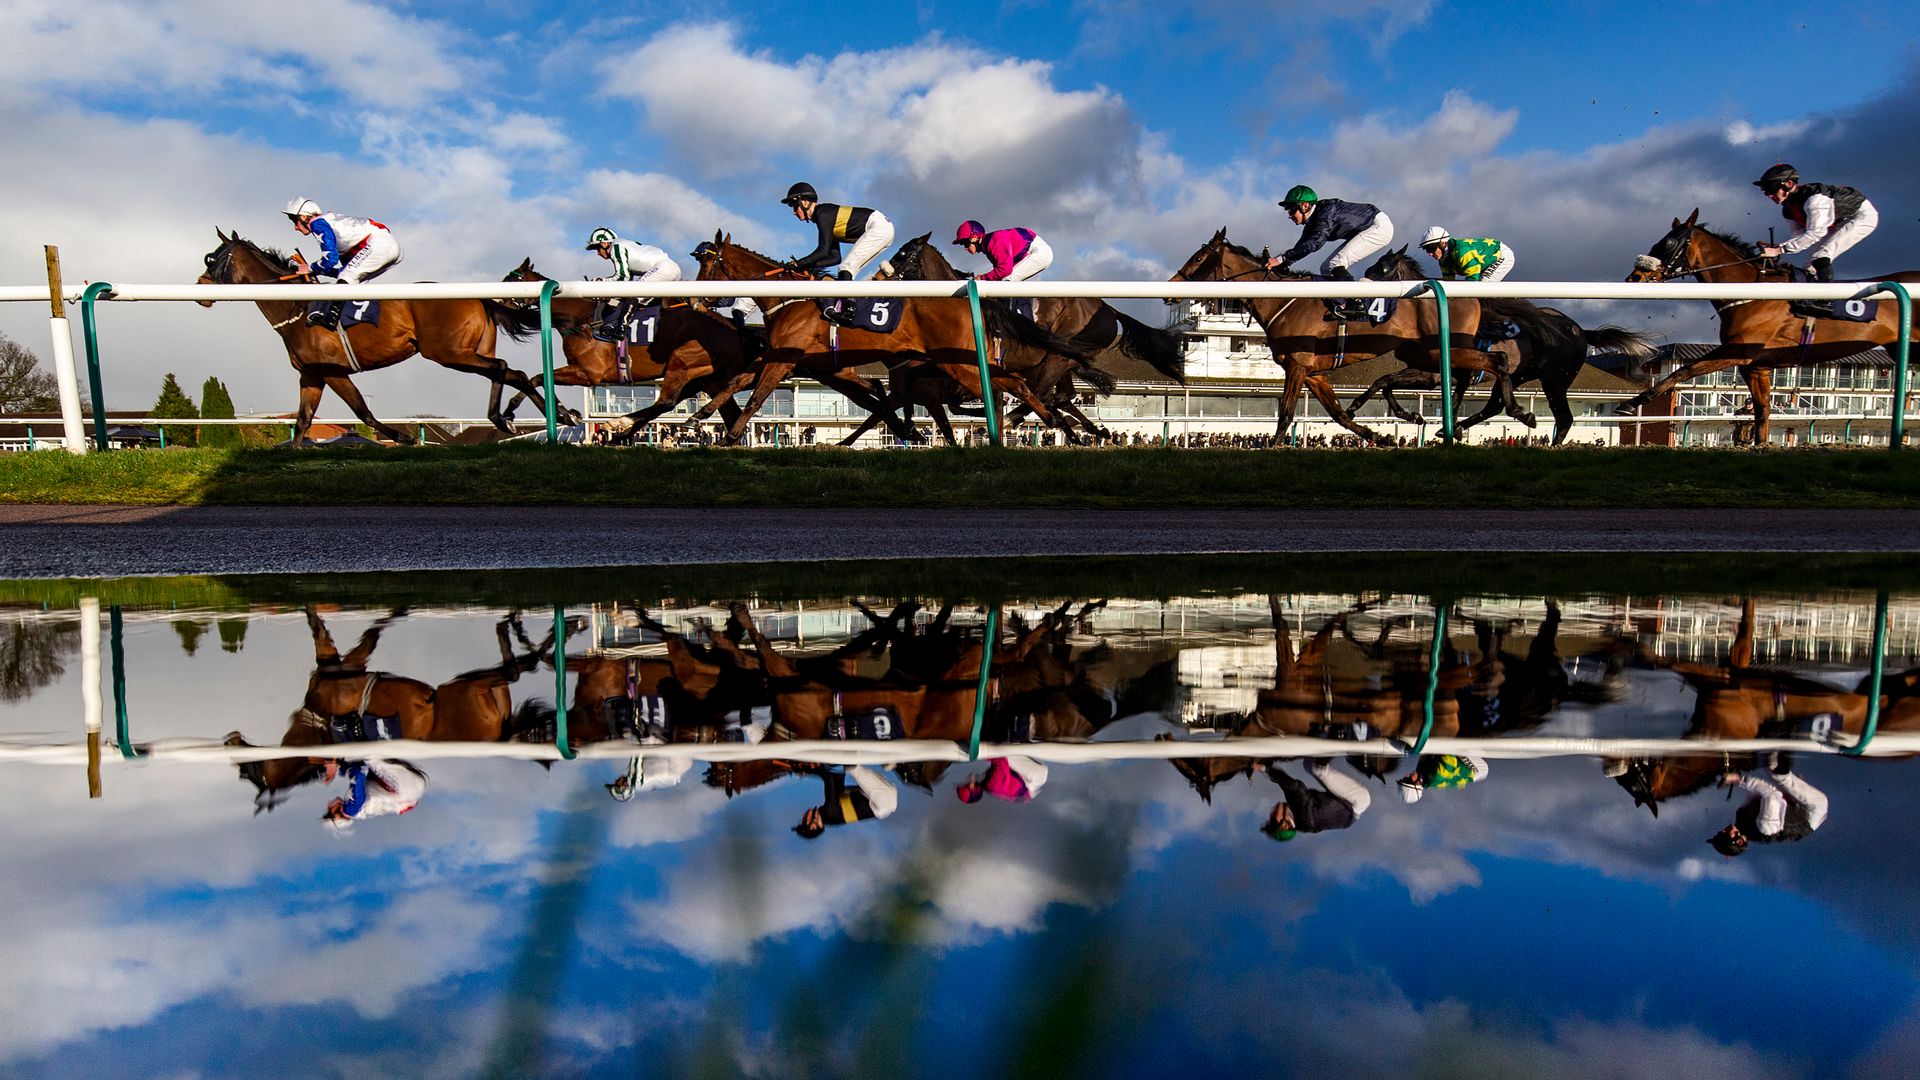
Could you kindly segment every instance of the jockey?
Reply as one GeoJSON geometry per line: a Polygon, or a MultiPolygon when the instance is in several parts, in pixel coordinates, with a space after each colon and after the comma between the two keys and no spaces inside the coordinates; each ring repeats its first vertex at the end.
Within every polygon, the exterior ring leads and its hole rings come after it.
{"type": "MultiPolygon", "coordinates": [[[[395,760],[369,759],[350,763],[341,772],[350,784],[347,797],[331,799],[322,820],[339,834],[348,833],[355,821],[381,816],[403,814],[413,809],[425,792],[428,782],[425,774],[410,764],[395,760]]],[[[326,774],[327,783],[335,776],[335,765],[329,761],[326,774]]]]}
{"type": "MultiPolygon", "coordinates": [[[[289,202],[283,211],[300,234],[315,236],[320,244],[320,258],[309,267],[310,274],[332,276],[344,285],[372,280],[401,260],[401,249],[388,227],[377,221],[322,210],[312,199],[297,196],[289,202]]],[[[337,329],[340,309],[346,301],[316,301],[310,305],[306,317],[308,324],[328,329],[337,329]]]]}
{"type": "Polygon", "coordinates": [[[992,760],[986,773],[969,778],[954,789],[961,802],[970,804],[978,802],[986,795],[1015,803],[1031,801],[1047,781],[1048,771],[1045,764],[1020,754],[992,760]]]}
{"type": "Polygon", "coordinates": [[[816,839],[827,827],[848,825],[861,821],[887,818],[897,811],[899,792],[881,773],[863,766],[854,766],[845,770],[831,769],[821,774],[827,788],[822,805],[807,809],[792,831],[806,839],[816,839]]]}
{"type": "MultiPolygon", "coordinates": [[[[591,232],[585,247],[613,264],[613,281],[676,281],[682,278],[681,268],[660,248],[623,239],[608,228],[600,227],[591,232]]],[[[608,302],[603,300],[597,306],[593,335],[597,340],[610,341],[618,340],[637,298],[623,298],[617,302],[614,317],[604,320],[599,318],[601,308],[608,302]]]]}
{"type": "MultiPolygon", "coordinates": [[[[1300,240],[1290,249],[1267,261],[1267,268],[1284,272],[1293,264],[1334,240],[1346,241],[1326,259],[1321,271],[1329,280],[1353,282],[1352,265],[1383,249],[1392,241],[1393,227],[1389,217],[1373,205],[1321,198],[1307,185],[1294,185],[1279,202],[1291,222],[1304,226],[1300,240]]],[[[1329,310],[1342,317],[1357,313],[1364,304],[1360,299],[1329,301],[1329,310]]]]}
{"type": "Polygon", "coordinates": [[[1502,241],[1490,238],[1467,239],[1454,237],[1443,227],[1435,225],[1426,232],[1420,244],[1421,248],[1438,263],[1442,272],[1447,278],[1489,282],[1502,280],[1514,266],[1514,254],[1502,241]]]}
{"type": "Polygon", "coordinates": [[[1735,820],[1707,841],[1724,856],[1735,857],[1746,851],[1749,841],[1768,843],[1801,840],[1822,826],[1828,814],[1829,802],[1826,794],[1792,772],[1790,766],[1780,766],[1782,771],[1761,770],[1758,775],[1729,771],[1720,778],[1721,786],[1742,788],[1753,795],[1735,815],[1735,820]]]}
{"type": "Polygon", "coordinates": [[[812,185],[802,182],[793,185],[781,202],[791,208],[795,218],[816,224],[819,238],[816,250],[789,263],[795,270],[812,271],[841,263],[841,268],[837,275],[840,280],[853,280],[861,270],[890,244],[894,235],[893,225],[885,215],[869,208],[822,203],[812,185]],[[844,240],[854,245],[842,260],[840,245],[844,240]]]}
{"type": "Polygon", "coordinates": [[[1316,757],[1306,766],[1309,773],[1325,791],[1314,791],[1282,769],[1278,760],[1266,765],[1267,776],[1282,788],[1284,798],[1274,806],[1262,828],[1264,834],[1276,841],[1290,841],[1300,832],[1318,832],[1351,827],[1371,806],[1371,794],[1360,782],[1336,770],[1332,761],[1316,757]]]}
{"type": "Polygon", "coordinates": [[[1801,182],[1796,169],[1789,164],[1776,164],[1753,183],[1773,202],[1782,206],[1782,216],[1797,226],[1797,233],[1780,245],[1762,245],[1760,254],[1770,257],[1807,252],[1809,277],[1816,282],[1834,281],[1832,261],[1873,232],[1878,223],[1877,209],[1861,193],[1851,187],[1801,182]]]}
{"type": "Polygon", "coordinates": [[[980,280],[1022,281],[1038,275],[1051,265],[1053,253],[1049,245],[1032,230],[1024,228],[1008,228],[989,233],[980,222],[969,219],[959,225],[953,244],[964,248],[970,254],[985,254],[992,263],[992,269],[978,276],[980,280]]]}

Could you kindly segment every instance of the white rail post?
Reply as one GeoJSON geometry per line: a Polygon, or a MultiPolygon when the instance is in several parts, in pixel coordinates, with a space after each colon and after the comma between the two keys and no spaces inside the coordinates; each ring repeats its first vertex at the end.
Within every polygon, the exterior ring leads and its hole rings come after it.
{"type": "Polygon", "coordinates": [[[81,619],[83,724],[87,741],[87,774],[89,798],[100,799],[102,792],[100,765],[102,710],[100,638],[100,603],[96,597],[84,596],[79,599],[79,610],[81,619]]]}
{"type": "Polygon", "coordinates": [[[87,448],[69,325],[65,317],[58,249],[56,245],[44,245],[49,288],[52,360],[63,422],[65,444],[68,451],[75,454],[86,454],[87,448]]]}

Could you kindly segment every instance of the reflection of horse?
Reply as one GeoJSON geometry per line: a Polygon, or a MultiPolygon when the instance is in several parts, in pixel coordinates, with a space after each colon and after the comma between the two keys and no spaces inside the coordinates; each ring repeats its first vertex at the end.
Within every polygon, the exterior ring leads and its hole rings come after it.
{"type": "MultiPolygon", "coordinates": [[[[753,298],[764,313],[770,348],[753,383],[753,394],[731,433],[737,439],[778,384],[798,368],[808,374],[843,371],[865,364],[925,363],[935,368],[976,396],[983,394],[969,306],[963,298],[918,298],[904,303],[896,329],[885,334],[831,324],[808,300],[753,298]]],[[[731,243],[730,238],[718,233],[712,244],[700,248],[700,280],[808,280],[777,261],[731,243]]],[[[1088,352],[1001,308],[983,308],[986,332],[1084,360],[1088,352]]],[[[1050,424],[1056,423],[1053,413],[1040,402],[1026,381],[1002,368],[988,369],[994,391],[1012,393],[1050,424]]],[[[747,383],[736,379],[732,389],[744,389],[747,383]]]]}
{"type": "MultiPolygon", "coordinates": [[[[1755,443],[1767,442],[1773,368],[1827,363],[1877,346],[1891,346],[1901,333],[1897,304],[1882,302],[1873,321],[1864,323],[1835,318],[1808,319],[1793,312],[1788,301],[1770,300],[1713,301],[1720,323],[1720,345],[1621,405],[1623,411],[1638,408],[1690,379],[1729,368],[1738,368],[1749,389],[1754,407],[1755,443]]],[[[1657,282],[1690,275],[1705,283],[1740,283],[1787,280],[1786,272],[1765,261],[1755,246],[1730,235],[1707,229],[1696,210],[1684,222],[1674,218],[1670,232],[1651,248],[1626,280],[1657,282]]],[[[1920,271],[1906,271],[1867,279],[1920,283],[1920,271]]],[[[1910,332],[1920,340],[1920,322],[1910,332]]]]}
{"type": "MultiPolygon", "coordinates": [[[[285,799],[285,791],[321,776],[324,747],[335,740],[332,720],[349,716],[390,718],[393,722],[393,737],[426,741],[461,742],[494,742],[510,736],[528,716],[528,706],[515,709],[510,688],[520,675],[534,669],[553,644],[551,635],[538,647],[529,642],[515,613],[496,625],[501,663],[466,673],[435,687],[411,678],[366,670],[383,632],[406,613],[397,608],[368,627],[351,651],[340,654],[322,618],[311,605],[305,614],[313,638],[316,664],[300,709],[294,715],[280,746],[312,746],[317,754],[308,758],[281,758],[239,765],[240,777],[256,787],[256,805],[269,810],[285,799]],[[508,632],[517,636],[525,652],[516,652],[508,632]]],[[[235,730],[224,741],[230,747],[252,746],[235,730]]]]}
{"type": "MultiPolygon", "coordinates": [[[[1391,317],[1377,326],[1365,321],[1346,322],[1330,317],[1320,301],[1294,299],[1248,299],[1247,306],[1266,332],[1273,359],[1287,371],[1275,436],[1284,436],[1292,422],[1301,389],[1309,389],[1337,423],[1372,441],[1380,436],[1354,420],[1338,400],[1325,373],[1338,367],[1390,354],[1411,368],[1438,372],[1438,307],[1429,299],[1400,299],[1391,317]]],[[[1482,311],[1477,301],[1449,297],[1452,366],[1457,372],[1491,372],[1499,399],[1515,416],[1521,415],[1509,378],[1510,359],[1476,350],[1482,311]]],[[[1176,281],[1305,280],[1304,276],[1280,275],[1265,268],[1265,259],[1228,240],[1224,227],[1199,248],[1171,278],[1176,281]]]]}
{"type": "MultiPolygon", "coordinates": [[[[379,325],[359,324],[345,331],[353,355],[344,350],[338,333],[305,324],[305,301],[257,301],[259,310],[280,336],[289,360],[300,377],[300,403],[292,441],[297,445],[305,439],[324,390],[330,388],[368,425],[393,442],[411,444],[414,437],[375,418],[351,378],[357,372],[391,366],[417,354],[451,369],[483,375],[492,383],[487,409],[488,418],[503,431],[513,430],[500,406],[502,383],[510,385],[544,409],[544,401],[531,378],[494,356],[497,328],[520,341],[538,332],[538,317],[494,299],[382,300],[379,325]]],[[[205,256],[200,284],[277,284],[304,277],[306,272],[274,251],[217,230],[221,243],[205,256]]]]}
{"type": "MultiPolygon", "coordinates": [[[[1817,724],[1830,733],[1858,735],[1863,731],[1870,700],[1870,676],[1863,676],[1847,690],[1789,669],[1753,667],[1755,604],[1751,596],[1743,601],[1741,618],[1725,665],[1672,660],[1642,650],[1643,659],[1679,674],[1696,693],[1695,705],[1686,736],[1703,740],[1791,737],[1817,724]]],[[[1658,802],[1704,789],[1730,768],[1750,768],[1753,755],[1704,754],[1609,763],[1619,784],[1657,815],[1658,802]]],[[[1885,674],[1878,689],[1883,702],[1876,731],[1920,731],[1920,668],[1885,674]]]]}
{"type": "Polygon", "coordinates": [[[640,625],[658,635],[665,648],[665,656],[569,656],[566,661],[568,673],[575,678],[575,689],[568,713],[569,742],[580,745],[632,736],[635,740],[707,743],[722,741],[728,720],[744,723],[756,707],[766,703],[765,679],[757,660],[720,635],[709,634],[705,645],[668,629],[637,608],[633,614],[640,625]]]}
{"type": "MultiPolygon", "coordinates": [[[[1512,348],[1518,355],[1512,380],[1515,387],[1538,380],[1555,420],[1553,443],[1559,446],[1572,428],[1573,418],[1567,391],[1585,364],[1590,348],[1617,352],[1634,359],[1647,359],[1658,351],[1645,336],[1612,325],[1588,331],[1562,312],[1523,300],[1480,300],[1488,322],[1510,321],[1518,325],[1521,334],[1509,344],[1504,342],[1494,347],[1501,352],[1512,348]]],[[[1408,369],[1382,377],[1347,406],[1355,414],[1375,392],[1383,392],[1389,412],[1405,422],[1424,423],[1426,419],[1401,407],[1393,396],[1396,389],[1434,390],[1440,384],[1438,373],[1408,369]]],[[[1384,254],[1365,275],[1372,280],[1420,281],[1429,277],[1404,248],[1384,254]]],[[[1502,404],[1491,394],[1483,410],[1458,422],[1455,430],[1463,431],[1492,417],[1502,404]]],[[[1454,389],[1456,413],[1467,389],[1467,380],[1457,380],[1454,389]]]]}

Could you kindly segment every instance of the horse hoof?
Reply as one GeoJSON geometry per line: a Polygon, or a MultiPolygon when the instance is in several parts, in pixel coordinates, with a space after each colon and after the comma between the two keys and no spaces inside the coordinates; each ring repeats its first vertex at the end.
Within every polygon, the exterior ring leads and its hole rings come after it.
{"type": "Polygon", "coordinates": [[[1516,415],[1515,419],[1530,430],[1536,426],[1536,419],[1533,413],[1527,412],[1523,412],[1516,415]]]}

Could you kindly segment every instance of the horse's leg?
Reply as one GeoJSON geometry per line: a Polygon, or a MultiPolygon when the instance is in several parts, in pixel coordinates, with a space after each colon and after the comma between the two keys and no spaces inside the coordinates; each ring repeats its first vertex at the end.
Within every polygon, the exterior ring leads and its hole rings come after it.
{"type": "MultiPolygon", "coordinates": [[[[361,421],[382,435],[401,445],[413,445],[416,440],[412,435],[390,426],[374,417],[360,393],[349,376],[327,376],[324,383],[343,400],[361,421]]],[[[498,394],[497,383],[494,391],[498,394]]]]}
{"type": "Polygon", "coordinates": [[[1378,433],[1356,421],[1342,406],[1330,381],[1324,374],[1316,373],[1306,379],[1305,385],[1328,412],[1331,418],[1341,426],[1370,441],[1381,441],[1383,437],[1378,433]]]}
{"type": "Polygon", "coordinates": [[[729,438],[736,442],[742,438],[751,419],[763,406],[767,399],[783,379],[795,369],[794,363],[770,361],[763,365],[755,382],[754,389],[740,416],[729,429],[729,438]]]}
{"type": "Polygon", "coordinates": [[[290,440],[293,446],[297,447],[305,443],[326,386],[324,378],[316,373],[300,371],[299,400],[295,430],[290,440]]]}
{"type": "Polygon", "coordinates": [[[1555,419],[1552,445],[1561,446],[1572,428],[1574,419],[1568,396],[1572,378],[1563,378],[1556,372],[1543,372],[1541,380],[1542,391],[1547,399],[1549,408],[1555,419]]]}
{"type": "Polygon", "coordinates": [[[1753,406],[1753,446],[1765,447],[1768,443],[1773,373],[1771,368],[1753,364],[1743,369],[1741,373],[1749,390],[1753,406]]]}
{"type": "Polygon", "coordinates": [[[1275,435],[1276,445],[1284,445],[1288,429],[1292,423],[1306,375],[1306,362],[1295,358],[1283,362],[1285,375],[1277,419],[1275,435]]]}
{"type": "Polygon", "coordinates": [[[1671,390],[1682,382],[1729,368],[1751,363],[1759,354],[1760,346],[1751,342],[1740,342],[1723,344],[1696,360],[1677,369],[1664,379],[1617,406],[1615,411],[1627,411],[1639,408],[1671,390]]]}
{"type": "Polygon", "coordinates": [[[934,422],[939,433],[949,445],[958,446],[960,442],[951,426],[948,415],[944,407],[935,401],[928,405],[928,411],[934,422]]]}

